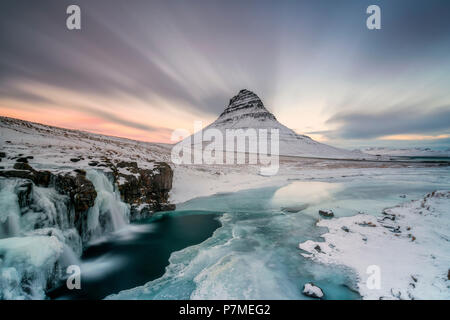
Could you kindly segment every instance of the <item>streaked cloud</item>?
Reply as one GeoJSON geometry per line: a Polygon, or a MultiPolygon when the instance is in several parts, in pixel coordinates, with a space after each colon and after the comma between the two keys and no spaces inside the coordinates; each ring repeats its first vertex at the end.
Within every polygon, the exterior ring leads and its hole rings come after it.
{"type": "Polygon", "coordinates": [[[382,30],[374,32],[365,28],[365,10],[372,0],[356,0],[343,3],[323,0],[309,1],[238,0],[221,1],[199,0],[136,0],[130,3],[117,0],[77,0],[82,12],[82,31],[68,31],[65,26],[65,9],[73,1],[63,0],[57,1],[3,0],[0,7],[0,114],[50,122],[55,125],[83,126],[84,130],[169,142],[170,130],[181,127],[189,129],[194,119],[211,122],[223,109],[233,95],[243,88],[255,91],[280,121],[301,133],[314,132],[330,143],[344,139],[377,139],[381,137],[417,134],[432,137],[448,134],[448,127],[442,121],[448,121],[450,76],[450,2],[443,0],[422,1],[418,0],[377,1],[382,9],[382,30]],[[64,116],[62,109],[73,116],[73,122],[64,116]]]}
{"type": "Polygon", "coordinates": [[[353,112],[347,113],[338,113],[330,118],[327,123],[339,126],[334,130],[329,130],[310,132],[312,134],[321,134],[330,138],[353,139],[369,139],[378,138],[397,135],[397,136],[416,135],[416,137],[428,134],[438,134],[444,132],[450,132],[450,106],[440,107],[430,111],[425,111],[415,108],[404,108],[374,113],[353,112]]]}

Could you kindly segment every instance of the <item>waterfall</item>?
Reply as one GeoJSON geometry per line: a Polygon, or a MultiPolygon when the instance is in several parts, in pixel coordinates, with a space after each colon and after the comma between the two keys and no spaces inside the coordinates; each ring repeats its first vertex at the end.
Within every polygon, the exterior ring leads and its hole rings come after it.
{"type": "Polygon", "coordinates": [[[45,289],[49,283],[56,285],[66,276],[65,269],[68,265],[74,264],[79,265],[84,243],[110,232],[116,231],[125,227],[129,221],[130,210],[128,205],[122,202],[118,190],[102,171],[89,170],[86,176],[93,184],[97,193],[94,205],[86,212],[86,216],[80,229],[75,226],[69,196],[60,194],[53,188],[38,187],[28,180],[15,178],[11,179],[0,178],[0,299],[32,299],[45,297],[45,289]],[[81,230],[81,236],[78,231],[81,230]]]}
{"type": "Polygon", "coordinates": [[[97,193],[94,206],[88,210],[87,224],[88,234],[90,239],[104,235],[106,233],[119,230],[125,227],[129,222],[129,215],[130,213],[129,206],[125,203],[121,201],[120,194],[113,184],[102,171],[89,170],[86,175],[86,176],[93,184],[97,193]]]}
{"type": "Polygon", "coordinates": [[[17,180],[0,179],[0,239],[19,235],[20,231],[20,209],[19,204],[18,197],[15,191],[17,183],[17,180]]]}

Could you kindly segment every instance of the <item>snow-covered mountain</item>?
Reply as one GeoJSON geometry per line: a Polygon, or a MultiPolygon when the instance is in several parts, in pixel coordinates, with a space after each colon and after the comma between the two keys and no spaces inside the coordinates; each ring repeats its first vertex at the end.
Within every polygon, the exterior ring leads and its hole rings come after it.
{"type": "Polygon", "coordinates": [[[450,148],[443,150],[434,150],[430,148],[423,147],[409,148],[397,148],[375,147],[369,147],[362,150],[363,152],[374,155],[387,156],[393,156],[416,157],[450,157],[450,148]]]}
{"type": "MultiPolygon", "coordinates": [[[[229,104],[218,118],[204,129],[203,133],[209,129],[219,129],[225,138],[225,130],[230,129],[268,129],[268,133],[272,129],[279,129],[279,151],[280,155],[309,157],[328,158],[350,159],[371,158],[371,156],[358,151],[351,151],[333,147],[316,141],[305,135],[297,134],[291,129],[281,124],[271,112],[267,110],[260,98],[254,93],[248,90],[244,89],[230,100],[229,104]]],[[[193,141],[193,145],[197,147],[196,143],[188,137],[185,141],[193,141]]]]}

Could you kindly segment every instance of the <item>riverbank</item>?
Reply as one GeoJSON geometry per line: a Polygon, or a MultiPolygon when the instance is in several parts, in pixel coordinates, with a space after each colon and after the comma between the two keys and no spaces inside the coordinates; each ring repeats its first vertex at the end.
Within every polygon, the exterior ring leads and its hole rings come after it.
{"type": "Polygon", "coordinates": [[[301,255],[319,263],[334,265],[343,265],[356,271],[358,280],[358,290],[364,299],[450,299],[450,191],[437,191],[426,195],[423,199],[408,202],[392,208],[384,210],[382,215],[378,217],[366,214],[358,214],[354,216],[328,220],[320,220],[316,226],[328,228],[328,232],[322,235],[323,241],[314,241],[310,240],[300,243],[299,248],[307,252],[301,255]]]}

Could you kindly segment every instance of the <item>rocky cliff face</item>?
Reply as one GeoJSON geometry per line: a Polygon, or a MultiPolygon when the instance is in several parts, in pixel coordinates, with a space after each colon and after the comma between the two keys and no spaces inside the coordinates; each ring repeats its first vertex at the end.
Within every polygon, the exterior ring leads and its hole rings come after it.
{"type": "MultiPolygon", "coordinates": [[[[36,170],[25,161],[15,162],[12,170],[0,170],[0,177],[21,181],[14,190],[17,195],[19,207],[23,211],[32,206],[36,209],[37,199],[33,199],[33,187],[53,188],[59,194],[64,196],[62,205],[66,207],[65,219],[59,217],[52,222],[41,223],[37,222],[33,229],[44,227],[54,227],[62,229],[73,227],[77,230],[82,239],[89,240],[88,231],[88,218],[89,210],[94,206],[97,195],[94,185],[86,176],[86,171],[82,169],[75,169],[71,172],[59,173],[43,170],[36,170]]],[[[106,174],[118,188],[122,201],[130,206],[130,220],[137,220],[149,217],[157,211],[175,210],[175,205],[169,203],[169,192],[172,187],[173,172],[170,166],[164,162],[155,162],[153,169],[139,169],[137,162],[130,162],[122,161],[115,164],[110,161],[105,161],[105,165],[97,166],[98,170],[107,168],[112,171],[106,174]]]]}
{"type": "Polygon", "coordinates": [[[139,169],[137,162],[124,162],[117,163],[116,168],[112,168],[115,181],[117,182],[122,199],[131,206],[130,211],[130,217],[131,221],[149,217],[155,212],[160,211],[175,210],[175,205],[168,202],[169,192],[172,187],[173,172],[170,166],[164,162],[157,162],[153,169],[139,169]],[[125,169],[127,173],[119,169],[125,169]]]}

